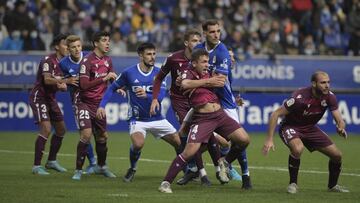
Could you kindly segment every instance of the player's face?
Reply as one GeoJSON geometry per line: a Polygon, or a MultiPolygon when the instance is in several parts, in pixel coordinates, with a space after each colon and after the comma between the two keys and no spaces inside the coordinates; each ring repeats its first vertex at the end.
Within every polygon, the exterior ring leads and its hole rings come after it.
{"type": "Polygon", "coordinates": [[[61,42],[55,47],[57,52],[63,57],[67,55],[68,55],[68,48],[66,44],[66,41],[65,40],[61,40],[61,42]]]}
{"type": "Polygon", "coordinates": [[[325,95],[329,94],[330,88],[330,80],[328,75],[326,74],[320,74],[317,76],[317,80],[315,84],[315,82],[313,82],[313,86],[315,86],[315,91],[316,89],[317,94],[321,94],[325,95]]]}
{"type": "Polygon", "coordinates": [[[141,61],[148,67],[154,66],[155,62],[156,53],[155,49],[145,49],[143,53],[141,54],[140,55],[141,61]]]}
{"type": "Polygon", "coordinates": [[[99,41],[95,43],[97,49],[101,52],[105,54],[105,53],[109,52],[110,48],[110,40],[109,36],[102,36],[99,41]]]}
{"type": "Polygon", "coordinates": [[[192,66],[195,68],[196,72],[197,72],[202,75],[206,74],[208,72],[209,62],[209,57],[205,55],[201,56],[200,56],[198,60],[192,62],[192,66]]]}
{"type": "Polygon", "coordinates": [[[216,25],[210,25],[207,27],[207,31],[204,31],[204,33],[206,37],[206,41],[211,44],[213,45],[218,43],[220,39],[220,27],[217,23],[216,25]]]}
{"type": "Polygon", "coordinates": [[[69,44],[68,48],[69,52],[72,57],[72,58],[76,59],[80,59],[81,55],[82,48],[82,44],[80,40],[73,42],[69,44]]]}
{"type": "Polygon", "coordinates": [[[188,40],[186,40],[184,44],[186,45],[184,46],[190,50],[188,51],[192,51],[195,46],[201,42],[201,36],[197,35],[191,35],[188,40]]]}

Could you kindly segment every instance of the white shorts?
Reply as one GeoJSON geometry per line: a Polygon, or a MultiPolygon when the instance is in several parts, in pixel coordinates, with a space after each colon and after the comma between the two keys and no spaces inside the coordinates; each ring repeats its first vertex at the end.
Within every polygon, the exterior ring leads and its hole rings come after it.
{"type": "Polygon", "coordinates": [[[147,122],[139,121],[134,122],[130,122],[130,127],[129,131],[130,135],[131,135],[136,132],[139,132],[143,134],[145,139],[146,137],[147,131],[148,131],[157,139],[161,138],[167,135],[176,133],[176,129],[174,128],[172,124],[171,124],[165,119],[162,120],[154,121],[147,122]]]}

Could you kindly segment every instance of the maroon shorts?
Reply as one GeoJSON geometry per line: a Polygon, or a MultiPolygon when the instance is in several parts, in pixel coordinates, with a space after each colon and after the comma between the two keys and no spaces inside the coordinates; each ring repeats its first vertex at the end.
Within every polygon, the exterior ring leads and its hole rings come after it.
{"type": "Polygon", "coordinates": [[[91,128],[92,129],[94,134],[101,134],[105,132],[106,132],[106,118],[104,118],[100,120],[96,118],[96,113],[98,106],[98,104],[91,104],[80,102],[76,104],[76,111],[75,115],[77,115],[77,119],[80,130],[91,128]]]}
{"type": "Polygon", "coordinates": [[[181,125],[187,113],[190,109],[191,108],[187,99],[180,99],[175,97],[171,97],[170,95],[171,103],[172,107],[175,113],[176,117],[181,125]]]}
{"type": "Polygon", "coordinates": [[[207,143],[210,137],[215,132],[219,134],[227,140],[229,140],[228,136],[236,130],[242,127],[235,120],[230,117],[221,109],[217,111],[209,113],[199,113],[195,112],[192,117],[192,124],[189,133],[187,142],[192,143],[207,143]]]}
{"type": "Polygon", "coordinates": [[[308,126],[306,127],[294,126],[284,125],[286,126],[281,126],[279,129],[279,134],[284,143],[288,146],[289,141],[295,138],[300,138],[306,148],[311,152],[320,148],[323,148],[332,145],[333,143],[330,139],[327,134],[322,131],[318,126],[308,126]]]}
{"type": "Polygon", "coordinates": [[[41,122],[42,121],[48,121],[59,122],[64,120],[63,114],[62,113],[56,100],[54,99],[50,99],[42,96],[36,95],[38,96],[34,96],[34,94],[31,94],[29,98],[29,103],[31,107],[34,117],[34,122],[37,124],[41,122]]]}

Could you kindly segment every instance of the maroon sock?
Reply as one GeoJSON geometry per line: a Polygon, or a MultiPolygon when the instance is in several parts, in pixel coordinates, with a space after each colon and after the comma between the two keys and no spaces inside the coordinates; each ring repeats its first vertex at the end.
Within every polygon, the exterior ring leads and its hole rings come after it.
{"type": "Polygon", "coordinates": [[[61,146],[63,138],[63,136],[58,136],[55,134],[54,133],[51,139],[51,142],[49,154],[48,159],[50,161],[52,161],[56,160],[56,157],[59,150],[61,146]]]}
{"type": "Polygon", "coordinates": [[[175,158],[170,166],[164,179],[164,181],[169,181],[167,182],[172,183],[179,172],[185,167],[187,162],[186,161],[180,154],[175,158]]]}
{"type": "Polygon", "coordinates": [[[47,142],[47,138],[46,138],[39,134],[36,140],[35,145],[35,152],[34,165],[36,166],[41,165],[41,161],[46,142],[47,142]]]}
{"type": "Polygon", "coordinates": [[[214,166],[218,166],[218,161],[220,158],[221,157],[220,150],[218,143],[215,137],[216,136],[211,136],[209,140],[208,145],[207,144],[208,151],[213,162],[214,166]]]}
{"type": "Polygon", "coordinates": [[[84,143],[81,139],[78,143],[77,148],[76,166],[77,171],[78,170],[82,170],[83,165],[85,160],[86,154],[87,156],[87,151],[88,143],[84,143]]]}
{"type": "Polygon", "coordinates": [[[339,163],[335,163],[330,160],[328,164],[329,173],[329,177],[328,188],[332,188],[333,187],[337,184],[339,176],[341,171],[341,167],[342,163],[341,162],[339,163]]]}
{"type": "Polygon", "coordinates": [[[296,183],[297,185],[297,180],[298,174],[300,163],[300,159],[295,159],[293,156],[289,155],[288,162],[288,167],[290,179],[290,184],[292,183],[296,183]]]}
{"type": "Polygon", "coordinates": [[[96,151],[98,159],[98,165],[102,167],[103,166],[106,164],[107,151],[108,151],[107,147],[107,143],[106,142],[104,143],[96,142],[96,151]]]}

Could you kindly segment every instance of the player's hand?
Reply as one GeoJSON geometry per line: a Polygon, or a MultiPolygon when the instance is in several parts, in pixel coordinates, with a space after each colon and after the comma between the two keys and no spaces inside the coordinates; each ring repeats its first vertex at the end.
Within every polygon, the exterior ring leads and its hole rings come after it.
{"type": "Polygon", "coordinates": [[[225,75],[219,74],[218,75],[214,75],[214,76],[208,79],[208,83],[209,85],[207,86],[214,87],[223,87],[225,85],[226,77],[225,75]]]}
{"type": "Polygon", "coordinates": [[[244,102],[240,95],[237,95],[235,99],[237,105],[239,106],[243,106],[244,102]]]}
{"type": "Polygon", "coordinates": [[[121,89],[118,89],[115,91],[124,97],[126,97],[126,91],[125,90],[120,88],[121,89]]]}
{"type": "Polygon", "coordinates": [[[100,107],[97,109],[96,115],[97,119],[101,120],[102,119],[106,118],[106,113],[104,108],[100,107]]]}
{"type": "Polygon", "coordinates": [[[66,84],[77,86],[79,86],[79,77],[77,76],[75,77],[70,77],[66,79],[66,84]]]}
{"type": "Polygon", "coordinates": [[[181,75],[179,75],[176,79],[176,83],[175,81],[176,86],[179,86],[180,88],[181,84],[182,80],[183,80],[181,75]]]}
{"type": "Polygon", "coordinates": [[[142,98],[146,98],[147,96],[146,92],[143,88],[139,88],[139,87],[135,89],[135,93],[137,97],[142,98]]]}
{"type": "Polygon", "coordinates": [[[66,83],[57,83],[57,88],[61,91],[67,91],[67,87],[66,83]]]}
{"type": "Polygon", "coordinates": [[[337,126],[336,125],[337,129],[337,133],[342,137],[345,139],[347,139],[348,136],[346,130],[344,128],[340,128],[337,126]]]}
{"type": "Polygon", "coordinates": [[[117,76],[116,73],[112,72],[109,72],[103,79],[104,81],[115,80],[117,76]]]}
{"type": "Polygon", "coordinates": [[[270,150],[271,149],[273,151],[275,151],[275,146],[272,139],[267,139],[265,142],[263,147],[262,150],[263,155],[264,155],[266,156],[270,150]]]}
{"type": "Polygon", "coordinates": [[[160,105],[157,99],[153,99],[150,107],[150,115],[155,115],[158,110],[159,112],[160,106],[160,105]]]}

